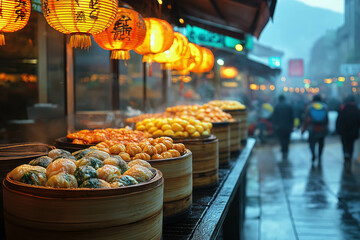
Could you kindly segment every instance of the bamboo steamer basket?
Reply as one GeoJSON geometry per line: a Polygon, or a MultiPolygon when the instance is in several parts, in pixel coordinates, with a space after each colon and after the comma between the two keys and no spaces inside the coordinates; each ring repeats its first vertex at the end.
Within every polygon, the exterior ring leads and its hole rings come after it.
{"type": "MultiPolygon", "coordinates": [[[[35,158],[47,155],[50,150],[54,149],[54,147],[46,144],[38,143],[19,143],[17,144],[4,144],[0,145],[0,180],[1,184],[6,177],[7,173],[15,168],[20,165],[28,163],[35,158]]],[[[0,239],[5,238],[4,226],[3,205],[3,193],[2,186],[0,183],[0,239]]]]}
{"type": "Polygon", "coordinates": [[[242,119],[240,128],[241,140],[241,144],[243,148],[246,144],[247,139],[248,135],[248,127],[247,118],[247,114],[245,114],[243,119],[242,119]]]}
{"type": "Polygon", "coordinates": [[[163,207],[165,220],[169,221],[173,220],[177,220],[186,215],[191,206],[192,200],[192,152],[186,149],[186,153],[182,156],[174,158],[169,159],[149,160],[149,163],[154,167],[162,172],[164,179],[164,205],[163,207]]]}
{"type": "Polygon", "coordinates": [[[232,117],[234,119],[238,121],[242,121],[244,118],[245,116],[245,119],[247,114],[246,109],[234,109],[232,110],[223,110],[224,112],[229,113],[232,117]]]}
{"type": "Polygon", "coordinates": [[[246,109],[239,109],[237,110],[224,110],[224,112],[231,114],[232,118],[233,118],[241,123],[240,131],[241,139],[241,147],[243,147],[246,143],[246,142],[248,135],[247,115],[247,113],[246,109]]]}
{"type": "Polygon", "coordinates": [[[237,152],[241,150],[241,122],[239,121],[229,122],[230,130],[230,152],[237,152]]]}
{"type": "Polygon", "coordinates": [[[229,163],[230,157],[230,129],[229,122],[222,122],[218,123],[213,123],[212,133],[214,134],[219,141],[219,164],[221,165],[225,165],[229,163]]]}
{"type": "Polygon", "coordinates": [[[192,180],[194,188],[207,187],[211,186],[217,183],[218,179],[219,156],[218,149],[218,139],[214,135],[210,135],[212,136],[206,138],[200,139],[192,139],[174,140],[174,142],[180,142],[185,144],[187,148],[191,150],[192,154],[192,167],[193,173],[192,180]]]}
{"type": "Polygon", "coordinates": [[[163,215],[162,209],[163,205],[163,178],[160,170],[152,169],[156,176],[147,182],[121,188],[103,189],[57,189],[27,185],[13,180],[7,176],[3,183],[4,191],[4,203],[5,225],[7,240],[27,239],[31,240],[46,239],[59,240],[86,239],[90,240],[141,239],[161,239],[163,215]]]}

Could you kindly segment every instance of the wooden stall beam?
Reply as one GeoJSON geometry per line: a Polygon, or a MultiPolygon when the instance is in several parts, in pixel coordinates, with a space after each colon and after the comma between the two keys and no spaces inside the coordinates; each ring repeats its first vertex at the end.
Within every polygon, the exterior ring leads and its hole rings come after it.
{"type": "Polygon", "coordinates": [[[143,112],[146,112],[147,100],[147,82],[148,68],[148,64],[145,62],[143,62],[143,112]]]}
{"type": "Polygon", "coordinates": [[[168,70],[164,69],[162,71],[162,102],[165,107],[167,107],[168,97],[167,99],[167,94],[168,82],[169,74],[168,70]]]}
{"type": "Polygon", "coordinates": [[[119,110],[120,108],[120,97],[119,93],[120,89],[119,82],[120,71],[119,60],[117,59],[111,59],[110,66],[110,70],[112,74],[112,78],[111,97],[111,106],[113,111],[119,110]]]}
{"type": "Polygon", "coordinates": [[[75,131],[75,91],[74,70],[74,54],[73,49],[70,45],[68,40],[69,36],[67,35],[65,39],[66,53],[66,97],[65,95],[66,106],[67,112],[66,110],[67,122],[67,133],[71,133],[75,131]]]}
{"type": "Polygon", "coordinates": [[[47,24],[44,18],[38,18],[37,22],[38,26],[37,32],[37,36],[39,44],[38,53],[38,76],[39,100],[38,98],[39,103],[47,103],[48,101],[48,89],[47,85],[48,81],[47,66],[47,33],[46,28],[47,24]]]}

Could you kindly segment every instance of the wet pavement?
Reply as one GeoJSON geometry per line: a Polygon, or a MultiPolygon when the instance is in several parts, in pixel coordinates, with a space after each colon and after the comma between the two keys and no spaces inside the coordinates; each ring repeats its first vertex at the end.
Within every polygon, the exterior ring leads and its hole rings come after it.
{"type": "Polygon", "coordinates": [[[247,196],[246,219],[244,227],[244,240],[251,240],[294,240],[341,240],[360,239],[360,165],[357,160],[353,160],[351,167],[344,168],[341,144],[335,136],[327,138],[321,166],[311,164],[311,154],[306,142],[296,142],[291,144],[288,160],[283,160],[278,145],[274,144],[268,144],[256,147],[248,171],[248,183],[247,196]]]}

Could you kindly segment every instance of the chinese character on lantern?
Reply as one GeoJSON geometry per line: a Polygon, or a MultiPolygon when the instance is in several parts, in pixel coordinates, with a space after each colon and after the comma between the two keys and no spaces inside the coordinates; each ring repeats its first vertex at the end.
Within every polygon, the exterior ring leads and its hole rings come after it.
{"type": "Polygon", "coordinates": [[[129,25],[128,21],[132,21],[132,20],[129,16],[125,15],[122,15],[115,23],[112,33],[114,33],[114,40],[127,40],[131,41],[130,36],[132,29],[133,28],[129,25]]]}
{"type": "Polygon", "coordinates": [[[16,10],[15,11],[16,17],[15,22],[16,22],[20,19],[21,21],[25,21],[24,20],[26,16],[27,11],[26,7],[27,3],[25,0],[15,0],[15,1],[17,5],[15,7],[16,10]]]}
{"type": "Polygon", "coordinates": [[[98,19],[99,9],[98,4],[98,0],[90,0],[89,4],[89,8],[93,10],[91,11],[89,16],[91,17],[89,18],[96,20],[98,19]]]}

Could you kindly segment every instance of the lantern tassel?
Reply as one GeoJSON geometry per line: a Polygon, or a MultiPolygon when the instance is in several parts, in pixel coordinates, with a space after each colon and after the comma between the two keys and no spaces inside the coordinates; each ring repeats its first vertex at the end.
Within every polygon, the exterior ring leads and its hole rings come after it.
{"type": "Polygon", "coordinates": [[[84,33],[73,33],[75,34],[71,34],[70,39],[70,46],[75,48],[88,49],[91,45],[91,41],[90,34],[84,33]]]}
{"type": "Polygon", "coordinates": [[[130,55],[129,51],[119,50],[112,50],[111,53],[111,59],[115,59],[126,60],[130,59],[130,55]]]}
{"type": "Polygon", "coordinates": [[[0,46],[5,45],[5,37],[3,33],[1,31],[0,33],[0,46]]]}

